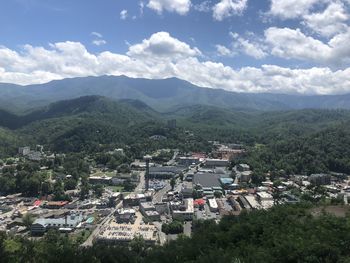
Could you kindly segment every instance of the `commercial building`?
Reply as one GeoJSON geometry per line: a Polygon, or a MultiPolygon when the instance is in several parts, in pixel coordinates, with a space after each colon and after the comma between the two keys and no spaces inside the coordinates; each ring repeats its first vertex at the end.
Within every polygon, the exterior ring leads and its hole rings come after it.
{"type": "Polygon", "coordinates": [[[123,206],[136,206],[140,205],[141,202],[146,202],[146,201],[151,199],[153,197],[149,194],[145,195],[146,194],[129,194],[123,198],[123,206]]]}
{"type": "Polygon", "coordinates": [[[193,184],[202,186],[203,188],[208,187],[212,188],[213,187],[220,187],[221,185],[220,181],[218,180],[223,176],[222,174],[206,173],[195,173],[193,179],[193,184]]]}
{"type": "Polygon", "coordinates": [[[193,188],[191,187],[186,187],[181,189],[181,194],[182,198],[191,198],[193,195],[193,188]]]}
{"type": "Polygon", "coordinates": [[[169,207],[167,202],[161,202],[159,203],[155,203],[154,205],[156,209],[156,211],[160,214],[170,213],[169,212],[169,207]]]}
{"type": "Polygon", "coordinates": [[[244,197],[249,204],[251,208],[256,209],[260,209],[261,207],[259,203],[257,201],[255,197],[256,196],[249,195],[248,195],[244,196],[244,197]]]}
{"type": "Polygon", "coordinates": [[[112,183],[112,177],[104,176],[90,176],[89,179],[89,183],[92,184],[98,184],[111,185],[112,183]]]}
{"type": "Polygon", "coordinates": [[[139,208],[141,213],[143,214],[147,211],[156,211],[156,209],[153,203],[151,202],[142,202],[144,203],[140,203],[139,208]]]}
{"type": "Polygon", "coordinates": [[[178,162],[180,165],[185,166],[196,165],[200,163],[200,159],[197,157],[179,157],[178,162]]]}
{"type": "Polygon", "coordinates": [[[177,176],[186,169],[184,166],[164,166],[160,167],[150,167],[149,170],[149,176],[150,178],[163,179],[169,179],[177,176]]]}
{"type": "Polygon", "coordinates": [[[216,158],[231,160],[241,157],[243,154],[244,156],[245,151],[243,150],[241,145],[236,145],[238,147],[235,147],[235,145],[230,145],[226,146],[227,145],[222,145],[213,153],[216,158]]]}
{"type": "Polygon", "coordinates": [[[189,199],[184,199],[182,203],[180,205],[172,206],[172,213],[173,219],[186,220],[191,220],[193,219],[194,211],[194,202],[193,198],[187,198],[189,199]]]}
{"type": "Polygon", "coordinates": [[[311,174],[308,179],[311,184],[316,185],[327,185],[331,184],[331,175],[327,174],[311,174]]]}
{"type": "Polygon", "coordinates": [[[273,196],[269,193],[265,192],[257,192],[257,197],[259,201],[266,201],[273,200],[273,196]]]}
{"type": "Polygon", "coordinates": [[[226,159],[206,159],[204,163],[204,166],[207,168],[226,167],[229,163],[230,162],[226,159]]]}
{"type": "Polygon", "coordinates": [[[31,227],[31,231],[32,235],[40,235],[44,234],[47,230],[53,228],[63,232],[69,232],[74,230],[80,222],[81,223],[84,219],[84,218],[82,214],[76,214],[72,213],[69,215],[64,216],[66,217],[60,218],[40,218],[35,220],[31,227]]]}
{"type": "Polygon", "coordinates": [[[59,209],[63,207],[69,203],[68,201],[52,201],[50,202],[45,202],[43,205],[43,207],[50,209],[59,209]]]}
{"type": "Polygon", "coordinates": [[[212,199],[208,199],[208,204],[211,212],[215,213],[218,212],[218,206],[217,202],[215,198],[210,198],[212,199]]]}
{"type": "Polygon", "coordinates": [[[135,221],[136,211],[133,209],[118,209],[115,214],[116,220],[119,223],[133,223],[135,221]]]}

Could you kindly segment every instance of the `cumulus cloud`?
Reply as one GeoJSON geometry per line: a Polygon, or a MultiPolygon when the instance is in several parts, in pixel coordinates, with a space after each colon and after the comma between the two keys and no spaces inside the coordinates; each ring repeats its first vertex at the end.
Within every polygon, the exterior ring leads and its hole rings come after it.
{"type": "Polygon", "coordinates": [[[128,16],[128,11],[124,9],[124,11],[123,9],[120,13],[120,18],[121,20],[125,20],[128,16]]]}
{"type": "Polygon", "coordinates": [[[220,2],[216,4],[213,8],[213,16],[215,20],[221,21],[226,18],[235,15],[240,15],[246,9],[247,5],[247,0],[221,0],[220,2]]]}
{"type": "Polygon", "coordinates": [[[190,9],[191,5],[191,0],[149,0],[147,7],[154,10],[159,14],[162,14],[164,10],[168,11],[169,12],[175,12],[181,15],[184,15],[188,13],[190,9]]]}
{"type": "Polygon", "coordinates": [[[348,27],[346,23],[349,18],[349,16],[346,11],[344,4],[341,2],[334,2],[329,4],[327,8],[323,12],[307,14],[303,17],[304,19],[303,24],[304,24],[315,32],[321,35],[321,36],[330,37],[340,33],[346,31],[348,27]]]}
{"type": "Polygon", "coordinates": [[[265,33],[266,42],[270,45],[272,54],[279,57],[286,58],[290,58],[307,61],[311,61],[322,64],[326,64],[338,66],[344,64],[350,63],[350,47],[349,43],[350,35],[350,28],[345,33],[341,33],[335,36],[326,43],[312,37],[306,35],[298,29],[282,28],[271,27],[266,30],[265,33]]]}
{"type": "Polygon", "coordinates": [[[309,11],[316,3],[322,2],[325,0],[271,0],[271,5],[270,9],[269,14],[280,17],[280,18],[284,19],[288,19],[300,17],[306,15],[309,11]]]}
{"type": "Polygon", "coordinates": [[[202,55],[197,47],[192,48],[187,44],[177,39],[172,37],[168,32],[159,32],[152,35],[149,39],[145,39],[139,44],[134,45],[129,47],[128,55],[132,57],[137,57],[155,59],[162,59],[169,60],[167,59],[175,60],[192,56],[202,55]]]}
{"type": "MultiPolygon", "coordinates": [[[[43,83],[55,79],[60,79],[69,77],[111,75],[126,75],[130,77],[157,78],[177,77],[191,82],[197,85],[214,88],[220,88],[232,91],[243,92],[272,92],[314,94],[329,94],[350,92],[350,68],[335,71],[327,67],[317,67],[306,69],[293,69],[280,67],[272,65],[264,65],[260,68],[254,67],[245,67],[236,70],[221,63],[209,61],[202,61],[203,57],[198,50],[183,42],[172,37],[167,32],[161,32],[153,35],[148,39],[144,39],[141,43],[130,46],[127,54],[118,54],[107,51],[94,54],[88,51],[83,44],[76,42],[62,42],[50,44],[49,47],[37,47],[26,44],[19,52],[0,45],[0,82],[7,82],[21,84],[43,83]]],[[[333,45],[344,40],[335,37],[333,45]]]]}
{"type": "Polygon", "coordinates": [[[219,45],[219,44],[215,46],[216,48],[216,49],[218,56],[226,56],[230,57],[234,55],[234,52],[228,48],[222,45],[219,45]]]}
{"type": "Polygon", "coordinates": [[[237,33],[232,33],[231,31],[230,36],[234,39],[233,46],[236,49],[242,52],[246,55],[253,57],[257,59],[261,59],[265,58],[268,54],[264,51],[265,47],[262,43],[254,42],[239,36],[237,33]]]}

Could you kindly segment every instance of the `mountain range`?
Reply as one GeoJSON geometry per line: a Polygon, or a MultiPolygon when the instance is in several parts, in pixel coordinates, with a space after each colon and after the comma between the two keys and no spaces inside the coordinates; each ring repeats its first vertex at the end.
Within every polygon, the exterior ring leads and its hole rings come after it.
{"type": "Polygon", "coordinates": [[[350,94],[342,95],[316,95],[310,96],[263,93],[241,93],[231,92],[220,89],[214,89],[199,87],[185,81],[176,78],[160,79],[159,80],[130,78],[125,76],[101,76],[99,77],[86,77],[57,80],[42,84],[22,86],[12,84],[0,83],[0,108],[6,109],[15,112],[22,112],[39,107],[44,106],[56,101],[73,99],[84,96],[95,95],[104,96],[114,100],[128,99],[140,101],[145,103],[157,111],[166,112],[173,111],[185,106],[198,105],[208,105],[226,109],[245,110],[262,110],[266,111],[275,110],[311,109],[350,109],[350,94]]]}

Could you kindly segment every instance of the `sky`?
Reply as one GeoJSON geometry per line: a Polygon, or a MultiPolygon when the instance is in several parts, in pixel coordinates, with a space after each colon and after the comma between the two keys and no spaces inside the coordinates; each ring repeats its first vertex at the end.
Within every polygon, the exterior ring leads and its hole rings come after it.
{"type": "Polygon", "coordinates": [[[202,87],[217,88],[238,92],[261,92],[297,94],[350,94],[350,0],[0,0],[0,82],[24,85],[41,83],[64,78],[107,75],[125,75],[130,77],[159,79],[177,77],[202,87]]]}

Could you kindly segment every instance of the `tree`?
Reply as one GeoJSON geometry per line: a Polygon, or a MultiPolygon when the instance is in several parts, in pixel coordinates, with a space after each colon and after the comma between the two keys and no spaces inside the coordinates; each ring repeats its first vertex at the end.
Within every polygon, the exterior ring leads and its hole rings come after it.
{"type": "Polygon", "coordinates": [[[94,184],[93,189],[94,193],[96,197],[101,197],[104,191],[103,185],[99,184],[95,185],[94,184]]]}
{"type": "Polygon", "coordinates": [[[60,179],[57,179],[54,185],[53,194],[54,195],[53,199],[57,201],[64,200],[65,194],[64,190],[63,183],[60,179]]]}
{"type": "Polygon", "coordinates": [[[176,182],[175,178],[171,178],[170,183],[171,188],[173,191],[176,183],[176,182]]]}
{"type": "Polygon", "coordinates": [[[183,222],[177,221],[179,220],[175,220],[170,223],[169,224],[165,223],[162,224],[162,232],[164,232],[166,234],[178,234],[183,233],[183,222]]]}
{"type": "Polygon", "coordinates": [[[129,192],[134,190],[135,188],[135,184],[132,183],[130,179],[128,179],[124,181],[123,185],[124,191],[129,192]]]}
{"type": "Polygon", "coordinates": [[[219,198],[222,197],[223,193],[220,191],[215,191],[214,194],[215,198],[219,198]]]}
{"type": "Polygon", "coordinates": [[[180,172],[179,177],[182,182],[184,179],[184,173],[182,172],[180,172]]]}
{"type": "Polygon", "coordinates": [[[89,194],[90,187],[86,177],[83,177],[81,182],[80,191],[80,199],[82,200],[86,199],[89,194]]]}
{"type": "Polygon", "coordinates": [[[73,190],[75,189],[77,185],[77,181],[73,178],[68,178],[70,179],[66,179],[64,183],[64,189],[67,190],[73,190]]]}
{"type": "Polygon", "coordinates": [[[29,213],[27,213],[22,217],[22,221],[25,227],[28,229],[30,228],[34,221],[34,217],[29,213]]]}
{"type": "Polygon", "coordinates": [[[252,174],[251,178],[251,182],[255,185],[261,185],[261,183],[265,180],[265,176],[262,172],[258,171],[254,171],[252,174]]]}

